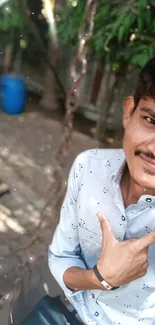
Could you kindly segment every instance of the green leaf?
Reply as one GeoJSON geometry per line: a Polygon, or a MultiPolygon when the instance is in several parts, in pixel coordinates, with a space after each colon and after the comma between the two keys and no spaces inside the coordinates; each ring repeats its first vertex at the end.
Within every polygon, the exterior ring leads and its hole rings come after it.
{"type": "Polygon", "coordinates": [[[120,42],[123,38],[124,32],[124,26],[123,25],[121,26],[120,27],[118,31],[118,39],[120,42]]]}
{"type": "Polygon", "coordinates": [[[146,23],[149,24],[151,21],[151,11],[150,10],[146,10],[144,14],[144,18],[146,23]]]}
{"type": "Polygon", "coordinates": [[[137,28],[138,26],[138,31],[142,31],[144,22],[141,15],[138,15],[137,20],[138,25],[137,28]]]}
{"type": "Polygon", "coordinates": [[[135,55],[131,60],[132,63],[137,66],[143,67],[148,60],[149,58],[149,54],[144,52],[138,55],[135,55]]]}
{"type": "Polygon", "coordinates": [[[139,9],[140,7],[140,10],[146,9],[146,8],[148,4],[148,0],[139,0],[137,1],[138,3],[137,2],[139,9]]]}

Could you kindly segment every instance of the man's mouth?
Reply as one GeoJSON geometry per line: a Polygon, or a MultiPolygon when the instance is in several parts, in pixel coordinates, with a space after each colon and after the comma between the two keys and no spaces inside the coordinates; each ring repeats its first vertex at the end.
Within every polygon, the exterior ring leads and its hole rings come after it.
{"type": "Polygon", "coordinates": [[[152,159],[147,157],[143,154],[142,153],[138,155],[143,159],[143,160],[148,167],[154,169],[155,169],[155,160],[152,159]]]}

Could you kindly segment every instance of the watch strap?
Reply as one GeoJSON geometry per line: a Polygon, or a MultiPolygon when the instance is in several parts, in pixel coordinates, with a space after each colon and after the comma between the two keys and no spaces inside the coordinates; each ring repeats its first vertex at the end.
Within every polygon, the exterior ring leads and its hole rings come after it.
{"type": "Polygon", "coordinates": [[[105,281],[101,275],[98,270],[98,269],[96,264],[93,268],[93,270],[97,278],[103,286],[105,289],[109,291],[110,290],[114,290],[118,288],[119,287],[113,287],[106,281],[105,281]]]}

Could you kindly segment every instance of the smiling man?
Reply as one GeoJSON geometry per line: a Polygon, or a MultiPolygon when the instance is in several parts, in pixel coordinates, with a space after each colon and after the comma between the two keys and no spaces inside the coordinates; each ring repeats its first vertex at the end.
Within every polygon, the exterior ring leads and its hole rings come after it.
{"type": "Polygon", "coordinates": [[[51,272],[78,313],[84,324],[109,325],[136,325],[140,323],[147,325],[155,325],[155,58],[152,58],[145,66],[139,76],[139,80],[133,96],[127,97],[124,103],[123,124],[124,128],[123,149],[114,150],[110,149],[97,149],[84,152],[77,157],[70,171],[67,191],[61,211],[60,221],[49,249],[49,265],[51,272]]]}

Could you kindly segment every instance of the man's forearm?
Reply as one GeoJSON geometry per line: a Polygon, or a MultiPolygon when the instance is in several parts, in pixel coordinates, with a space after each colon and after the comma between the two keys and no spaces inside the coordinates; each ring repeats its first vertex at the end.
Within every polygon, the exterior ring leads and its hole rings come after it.
{"type": "Polygon", "coordinates": [[[88,270],[77,267],[69,267],[65,272],[63,278],[65,285],[69,288],[74,291],[87,290],[91,290],[95,289],[102,290],[106,290],[98,280],[96,276],[93,271],[94,270],[88,270]]]}

